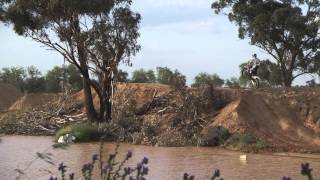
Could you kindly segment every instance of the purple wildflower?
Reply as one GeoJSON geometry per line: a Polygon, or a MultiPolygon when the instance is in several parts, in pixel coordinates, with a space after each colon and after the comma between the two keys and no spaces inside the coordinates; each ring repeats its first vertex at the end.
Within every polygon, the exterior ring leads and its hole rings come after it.
{"type": "Polygon", "coordinates": [[[57,180],[57,177],[55,177],[51,176],[49,180],[57,180]]]}
{"type": "Polygon", "coordinates": [[[82,168],[82,171],[86,171],[88,169],[87,164],[84,164],[82,168]]]}
{"type": "Polygon", "coordinates": [[[73,180],[75,175],[76,174],[73,173],[69,174],[69,176],[70,180],[73,180]]]}
{"type": "Polygon", "coordinates": [[[144,157],[142,161],[143,164],[148,164],[148,160],[149,161],[147,157],[144,157]]]}
{"type": "Polygon", "coordinates": [[[141,180],[146,180],[146,178],[145,177],[141,177],[141,180]]]}
{"type": "Polygon", "coordinates": [[[66,172],[65,171],[66,166],[62,163],[60,163],[58,170],[62,172],[66,172]]]}
{"type": "Polygon", "coordinates": [[[91,171],[93,168],[93,164],[91,163],[86,163],[88,164],[84,164],[82,170],[83,171],[89,171],[87,170],[91,171]]]}
{"type": "Polygon", "coordinates": [[[215,171],[213,176],[216,177],[220,177],[220,170],[219,169],[215,170],[215,171]]]}
{"type": "Polygon", "coordinates": [[[134,180],[136,179],[132,177],[134,176],[130,176],[129,179],[130,180],[134,180]]]}
{"type": "Polygon", "coordinates": [[[106,174],[109,170],[112,171],[112,167],[108,166],[110,165],[105,165],[103,169],[103,172],[106,174]]]}
{"type": "Polygon", "coordinates": [[[188,176],[189,176],[186,172],[183,177],[184,180],[188,180],[188,176]]]}
{"type": "Polygon", "coordinates": [[[98,160],[98,156],[99,158],[98,154],[94,154],[92,157],[93,162],[94,161],[98,160]]]}
{"type": "Polygon", "coordinates": [[[128,151],[126,156],[126,160],[130,159],[132,156],[132,151],[128,151]]]}
{"type": "Polygon", "coordinates": [[[301,164],[301,174],[304,175],[310,175],[312,170],[312,168],[310,168],[309,163],[304,163],[306,164],[301,164]]]}
{"type": "Polygon", "coordinates": [[[281,179],[284,180],[291,180],[291,178],[286,176],[285,176],[281,179]]]}
{"type": "Polygon", "coordinates": [[[92,170],[93,168],[93,164],[92,163],[88,163],[88,170],[92,170]]]}
{"type": "Polygon", "coordinates": [[[146,175],[147,175],[149,170],[148,167],[143,167],[142,169],[142,173],[146,175]]]}
{"type": "Polygon", "coordinates": [[[142,165],[143,164],[139,163],[138,162],[137,167],[138,172],[141,172],[142,166],[142,165]]]}
{"type": "Polygon", "coordinates": [[[189,180],[194,180],[195,178],[195,176],[191,176],[190,175],[189,180]]]}
{"type": "Polygon", "coordinates": [[[131,172],[131,168],[129,167],[125,168],[124,167],[125,174],[130,174],[131,172]]]}

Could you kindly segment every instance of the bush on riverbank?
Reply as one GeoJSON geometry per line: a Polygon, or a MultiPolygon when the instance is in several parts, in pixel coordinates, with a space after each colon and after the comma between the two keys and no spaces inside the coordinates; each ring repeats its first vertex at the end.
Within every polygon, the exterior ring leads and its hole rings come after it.
{"type": "Polygon", "coordinates": [[[235,133],[228,139],[227,144],[227,145],[237,149],[244,150],[249,148],[253,150],[262,150],[267,148],[268,146],[268,145],[265,141],[261,140],[250,134],[235,133]]]}
{"type": "Polygon", "coordinates": [[[221,126],[215,126],[213,127],[208,129],[205,136],[201,138],[201,140],[200,145],[205,146],[220,146],[225,144],[228,139],[229,139],[231,135],[229,131],[225,128],[221,126]]]}
{"type": "Polygon", "coordinates": [[[76,139],[75,142],[86,142],[90,141],[97,140],[100,138],[101,134],[100,130],[99,132],[99,127],[96,125],[88,123],[84,124],[75,124],[69,125],[58,130],[55,136],[56,141],[58,140],[60,136],[63,136],[67,134],[71,134],[71,135],[75,136],[76,139]]]}

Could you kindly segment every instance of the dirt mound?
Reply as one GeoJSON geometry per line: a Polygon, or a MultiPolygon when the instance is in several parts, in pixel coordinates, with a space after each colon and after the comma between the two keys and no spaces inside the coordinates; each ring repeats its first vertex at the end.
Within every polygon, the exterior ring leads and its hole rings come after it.
{"type": "Polygon", "coordinates": [[[39,93],[35,94],[28,94],[18,99],[10,108],[10,110],[21,110],[25,111],[30,110],[36,107],[41,106],[42,106],[49,103],[50,102],[56,101],[59,99],[59,95],[58,94],[48,93],[39,93]]]}
{"type": "MultiPolygon", "coordinates": [[[[160,96],[164,95],[168,93],[172,90],[169,86],[160,84],[152,83],[149,84],[145,83],[118,83],[116,86],[115,96],[120,95],[118,94],[124,95],[130,99],[134,99],[138,108],[140,108],[144,105],[146,104],[156,96],[160,96]]],[[[70,98],[77,102],[84,102],[84,95],[83,90],[75,94],[70,98]]],[[[92,88],[92,92],[94,100],[94,104],[97,109],[99,106],[99,99],[97,95],[93,89],[92,88]]]]}
{"type": "Polygon", "coordinates": [[[289,92],[260,92],[242,91],[239,96],[238,99],[232,102],[224,108],[221,111],[213,120],[212,124],[204,130],[204,133],[211,128],[218,125],[223,126],[233,133],[237,132],[251,134],[259,138],[264,140],[274,147],[276,147],[286,151],[306,150],[311,151],[319,151],[320,147],[320,134],[317,126],[306,123],[312,120],[312,122],[319,121],[320,116],[315,116],[315,113],[311,113],[310,106],[314,109],[319,110],[316,105],[319,101],[317,93],[310,93],[308,90],[301,93],[293,91],[289,92]],[[306,110],[300,106],[304,104],[308,104],[307,110],[306,110]],[[304,101],[299,102],[299,99],[304,99],[304,101]],[[302,112],[308,111],[307,115],[302,112]],[[314,102],[316,98],[318,102],[314,102]],[[310,96],[306,96],[307,93],[310,96]]]}
{"type": "Polygon", "coordinates": [[[128,84],[122,83],[117,85],[117,93],[121,93],[119,94],[125,93],[125,91],[130,92],[129,97],[135,100],[137,104],[138,107],[140,107],[147,103],[147,102],[151,100],[156,96],[162,96],[168,93],[172,90],[169,86],[165,85],[152,83],[152,84],[132,83],[128,84]]]}
{"type": "MultiPolygon", "coordinates": [[[[320,89],[267,89],[263,90],[219,89],[213,89],[208,87],[198,88],[188,88],[181,90],[173,89],[168,86],[159,84],[130,84],[119,83],[116,87],[114,106],[126,104],[121,101],[131,99],[135,102],[132,112],[142,122],[138,126],[141,130],[135,134],[136,139],[140,139],[141,143],[162,145],[171,139],[176,139],[172,145],[194,145],[199,142],[200,135],[208,135],[215,126],[219,125],[225,127],[232,133],[240,133],[252,135],[264,141],[277,151],[299,151],[320,152],[320,89]]],[[[10,109],[24,111],[21,116],[16,114],[0,119],[0,127],[2,122],[4,128],[12,127],[9,133],[23,133],[29,128],[28,133],[34,133],[36,129],[45,134],[48,128],[51,134],[58,127],[62,126],[66,123],[85,120],[83,90],[70,96],[64,101],[56,94],[29,94],[20,98],[10,109]],[[42,106],[36,111],[36,106],[42,106]],[[25,111],[32,109],[35,111],[25,111]]],[[[99,100],[93,89],[94,105],[99,108],[99,100]]]]}
{"type": "Polygon", "coordinates": [[[0,111],[4,111],[8,110],[8,109],[18,98],[22,96],[22,94],[15,86],[8,84],[0,84],[0,111]]]}

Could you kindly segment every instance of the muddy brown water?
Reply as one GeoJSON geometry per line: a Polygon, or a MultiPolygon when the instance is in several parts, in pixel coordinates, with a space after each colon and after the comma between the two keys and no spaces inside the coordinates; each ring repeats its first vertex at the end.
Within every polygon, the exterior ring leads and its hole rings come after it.
{"type": "MultiPolygon", "coordinates": [[[[209,179],[214,169],[220,169],[222,174],[225,179],[238,180],[281,180],[284,175],[292,177],[295,180],[305,179],[300,174],[300,164],[303,162],[309,162],[313,168],[315,179],[320,179],[320,155],[292,154],[289,157],[288,154],[247,154],[247,161],[241,160],[240,157],[244,153],[212,148],[182,147],[177,148],[157,147],[140,146],[121,144],[119,151],[122,159],[128,150],[133,151],[133,158],[129,161],[129,165],[133,166],[145,156],[149,158],[149,166],[150,170],[147,179],[156,180],[181,180],[185,171],[196,176],[196,179],[201,180],[209,179]]],[[[19,179],[41,180],[45,180],[49,179],[50,175],[57,173],[57,167],[60,162],[64,162],[68,167],[68,172],[74,172],[79,175],[80,169],[84,163],[91,161],[91,155],[99,151],[99,143],[90,143],[76,144],[72,145],[65,150],[52,148],[53,143],[51,137],[3,136],[0,145],[0,180],[7,180],[16,179],[19,175],[18,171],[21,170],[24,174],[20,175],[19,179]],[[51,165],[41,159],[37,159],[36,152],[43,152],[52,154],[52,158],[55,165],[51,165]]],[[[105,155],[113,151],[115,146],[114,144],[105,144],[105,155]]],[[[75,179],[82,179],[78,177],[75,179]]]]}

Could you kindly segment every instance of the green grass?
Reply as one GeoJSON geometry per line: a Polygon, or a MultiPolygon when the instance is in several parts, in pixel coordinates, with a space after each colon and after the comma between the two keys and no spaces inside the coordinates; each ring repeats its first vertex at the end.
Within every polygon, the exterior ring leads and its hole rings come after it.
{"type": "Polygon", "coordinates": [[[99,139],[101,134],[97,125],[89,124],[89,123],[87,124],[75,124],[69,125],[58,130],[56,133],[55,137],[56,141],[58,140],[60,136],[62,136],[66,134],[70,134],[76,137],[75,143],[76,142],[83,142],[94,141],[99,139]]]}

